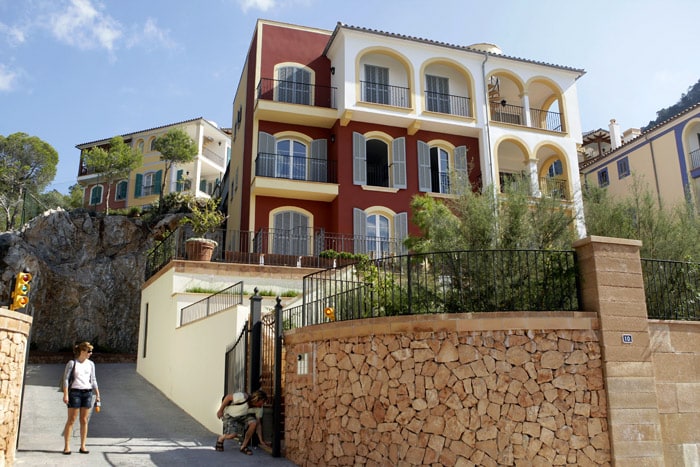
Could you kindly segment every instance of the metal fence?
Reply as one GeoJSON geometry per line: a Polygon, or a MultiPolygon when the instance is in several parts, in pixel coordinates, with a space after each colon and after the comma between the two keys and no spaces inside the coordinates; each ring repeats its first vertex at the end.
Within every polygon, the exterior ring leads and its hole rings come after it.
{"type": "Polygon", "coordinates": [[[227,348],[225,355],[225,381],[224,394],[231,394],[235,392],[243,392],[247,391],[248,385],[248,369],[247,362],[249,337],[247,320],[243,329],[234,343],[227,348]]]}
{"type": "Polygon", "coordinates": [[[283,327],[289,329],[328,321],[328,312],[336,321],[371,317],[416,314],[502,311],[579,311],[580,303],[577,271],[574,251],[506,250],[479,250],[415,254],[363,261],[336,270],[326,270],[306,276],[303,284],[304,306],[284,310],[283,327]]]}
{"type": "Polygon", "coordinates": [[[700,320],[700,263],[695,263],[664,260],[641,259],[648,317],[656,319],[687,320],[700,320]]]}
{"type": "Polygon", "coordinates": [[[211,315],[241,304],[243,300],[243,282],[241,281],[192,304],[182,308],[180,312],[180,326],[191,322],[211,315]]]}

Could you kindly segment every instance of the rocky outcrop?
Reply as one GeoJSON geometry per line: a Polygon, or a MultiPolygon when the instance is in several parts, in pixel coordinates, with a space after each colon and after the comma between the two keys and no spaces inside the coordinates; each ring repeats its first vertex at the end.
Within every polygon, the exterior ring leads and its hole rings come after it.
{"type": "Polygon", "coordinates": [[[80,210],[70,212],[60,210],[47,212],[28,223],[21,232],[7,232],[0,234],[0,294],[3,304],[9,304],[12,277],[18,272],[27,271],[33,274],[30,293],[30,304],[22,311],[34,317],[31,339],[32,348],[43,351],[57,351],[71,348],[75,341],[88,340],[103,350],[134,353],[137,348],[140,295],[146,260],[146,253],[152,242],[153,233],[142,219],[122,216],[104,216],[80,210]]]}

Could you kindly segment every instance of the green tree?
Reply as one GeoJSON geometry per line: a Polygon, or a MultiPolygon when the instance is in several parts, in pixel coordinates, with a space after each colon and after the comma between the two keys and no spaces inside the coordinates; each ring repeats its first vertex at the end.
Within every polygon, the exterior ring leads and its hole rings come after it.
{"type": "Polygon", "coordinates": [[[23,209],[23,203],[27,196],[36,195],[42,191],[55,177],[58,160],[58,154],[52,146],[39,138],[25,133],[18,132],[5,137],[0,134],[0,206],[5,224],[5,230],[16,227],[23,209]]]}
{"type": "Polygon", "coordinates": [[[153,145],[155,149],[161,153],[160,159],[165,162],[165,168],[162,180],[159,199],[159,204],[162,204],[168,173],[174,165],[191,163],[194,159],[198,152],[198,148],[196,144],[185,131],[179,128],[175,128],[170,130],[163,136],[156,138],[153,145]]]}
{"type": "Polygon", "coordinates": [[[107,187],[106,198],[106,213],[109,214],[109,202],[111,191],[111,187],[114,182],[128,176],[131,170],[142,165],[142,155],[141,151],[126,144],[121,136],[115,136],[110,140],[109,149],[106,150],[100,147],[92,147],[84,156],[84,163],[90,170],[99,175],[99,178],[104,181],[107,187]]]}
{"type": "Polygon", "coordinates": [[[408,238],[408,247],[420,253],[438,251],[496,249],[570,249],[573,238],[573,218],[562,206],[558,199],[546,196],[534,198],[529,195],[527,184],[514,182],[504,185],[503,195],[496,195],[492,187],[488,187],[482,195],[471,190],[465,190],[456,198],[442,201],[425,195],[414,197],[411,206],[414,222],[421,230],[421,236],[408,238]]]}
{"type": "Polygon", "coordinates": [[[641,240],[642,244],[640,254],[643,258],[685,261],[700,261],[700,246],[697,241],[700,233],[700,220],[691,203],[683,202],[675,206],[666,206],[658,201],[643,179],[634,175],[629,195],[622,197],[612,197],[607,190],[596,187],[587,188],[584,192],[584,206],[588,234],[593,235],[641,240]]]}
{"type": "Polygon", "coordinates": [[[75,209],[79,208],[83,206],[84,192],[83,188],[78,184],[76,184],[69,187],[69,193],[66,198],[67,207],[70,209],[75,209]]]}

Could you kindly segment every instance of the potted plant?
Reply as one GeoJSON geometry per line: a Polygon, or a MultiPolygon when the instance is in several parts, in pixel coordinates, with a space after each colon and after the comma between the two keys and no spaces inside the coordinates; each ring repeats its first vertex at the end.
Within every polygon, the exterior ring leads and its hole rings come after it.
{"type": "Polygon", "coordinates": [[[201,261],[210,261],[214,250],[218,244],[215,240],[205,238],[205,235],[214,231],[219,228],[226,218],[218,209],[216,200],[210,198],[204,201],[195,199],[188,203],[191,213],[187,216],[182,218],[181,224],[189,224],[195,236],[186,240],[186,252],[188,260],[201,261]]]}

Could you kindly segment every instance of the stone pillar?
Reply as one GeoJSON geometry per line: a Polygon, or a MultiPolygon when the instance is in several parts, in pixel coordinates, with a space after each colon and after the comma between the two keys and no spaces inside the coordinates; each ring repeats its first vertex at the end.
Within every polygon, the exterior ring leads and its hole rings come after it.
{"type": "Polygon", "coordinates": [[[613,465],[620,467],[664,466],[664,456],[650,344],[649,329],[641,264],[639,253],[641,241],[591,236],[574,243],[581,275],[582,310],[597,312],[600,320],[602,356],[608,403],[608,419],[613,465]]]}
{"type": "Polygon", "coordinates": [[[529,189],[530,194],[534,197],[541,197],[542,194],[539,183],[539,178],[537,170],[537,160],[530,159],[528,162],[529,184],[530,188],[529,189]]]}
{"type": "Polygon", "coordinates": [[[22,390],[26,357],[29,345],[28,338],[32,322],[32,317],[0,307],[0,466],[10,466],[14,464],[15,452],[19,430],[22,390]]]}

